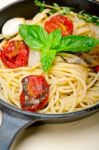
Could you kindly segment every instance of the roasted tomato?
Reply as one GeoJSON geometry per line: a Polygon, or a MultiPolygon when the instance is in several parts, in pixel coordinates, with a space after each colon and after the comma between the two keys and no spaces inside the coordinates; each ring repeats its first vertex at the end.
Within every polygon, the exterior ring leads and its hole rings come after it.
{"type": "Polygon", "coordinates": [[[72,21],[68,18],[62,15],[57,15],[52,17],[47,21],[46,21],[44,25],[45,29],[48,33],[50,33],[56,29],[60,29],[62,33],[63,36],[66,36],[72,34],[73,30],[73,25],[72,21]]]}
{"type": "Polygon", "coordinates": [[[24,110],[32,112],[36,112],[36,111],[41,109],[45,107],[48,102],[49,89],[49,85],[48,84],[43,76],[35,75],[31,75],[26,77],[22,80],[22,85],[23,89],[21,94],[20,96],[20,100],[21,108],[24,110]]]}
{"type": "Polygon", "coordinates": [[[1,57],[2,49],[1,51],[0,49],[0,59],[1,57]]]}
{"type": "Polygon", "coordinates": [[[98,73],[99,71],[99,65],[98,65],[94,67],[96,73],[98,73]]]}
{"type": "Polygon", "coordinates": [[[4,64],[9,68],[13,68],[25,66],[28,64],[29,50],[29,49],[26,44],[22,41],[10,41],[6,43],[2,51],[1,52],[1,59],[4,64]]]}

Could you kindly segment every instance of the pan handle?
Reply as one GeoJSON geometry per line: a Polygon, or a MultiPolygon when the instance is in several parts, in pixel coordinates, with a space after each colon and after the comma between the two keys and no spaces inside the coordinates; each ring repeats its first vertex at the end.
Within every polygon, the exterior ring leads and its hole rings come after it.
{"type": "Polygon", "coordinates": [[[21,132],[21,130],[25,129],[27,127],[32,124],[36,122],[36,119],[33,120],[33,117],[32,119],[28,119],[27,117],[27,119],[21,116],[21,117],[16,114],[16,116],[14,113],[14,115],[10,113],[3,111],[2,112],[3,116],[2,123],[0,127],[0,150],[9,150],[13,141],[17,134],[21,132]]]}

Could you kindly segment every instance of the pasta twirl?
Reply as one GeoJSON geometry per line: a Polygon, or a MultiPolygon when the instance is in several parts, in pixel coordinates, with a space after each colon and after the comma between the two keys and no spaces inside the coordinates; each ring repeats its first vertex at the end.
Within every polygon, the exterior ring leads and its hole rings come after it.
{"type": "MultiPolygon", "coordinates": [[[[20,95],[22,91],[22,79],[28,76],[33,75],[43,75],[45,78],[50,87],[49,89],[49,93],[48,104],[42,109],[37,111],[40,113],[48,113],[46,114],[54,113],[54,114],[58,113],[62,113],[76,111],[89,107],[97,103],[99,103],[99,73],[95,72],[90,63],[86,62],[85,59],[81,53],[79,54],[62,53],[64,52],[57,54],[55,59],[51,67],[48,72],[44,72],[42,68],[41,62],[39,62],[35,65],[33,66],[29,66],[29,64],[26,66],[15,68],[7,68],[0,59],[0,98],[4,100],[4,101],[21,109],[20,100],[20,95]]],[[[71,11],[69,14],[63,15],[69,18],[73,23],[74,27],[73,34],[76,35],[91,36],[89,37],[99,38],[99,27],[96,27],[96,25],[92,23],[85,22],[84,20],[78,18],[77,13],[75,13],[71,11]]],[[[29,20],[25,20],[25,24],[36,24],[40,25],[44,28],[44,23],[48,20],[53,16],[54,16],[60,13],[59,12],[52,14],[50,13],[51,9],[45,9],[44,11],[36,15],[33,19],[29,20]]],[[[3,49],[5,45],[8,41],[22,41],[22,39],[19,34],[19,33],[13,37],[8,38],[10,39],[5,39],[2,35],[3,40],[0,44],[0,49],[3,49]]],[[[95,47],[95,51],[99,52],[99,46],[95,47]]],[[[90,56],[90,53],[88,53],[88,56],[90,56]]]]}
{"type": "Polygon", "coordinates": [[[38,111],[44,113],[56,113],[69,112],[85,108],[94,104],[99,101],[99,94],[98,90],[99,86],[99,73],[97,74],[93,73],[86,68],[82,66],[75,64],[71,64],[65,63],[63,59],[59,56],[57,56],[55,60],[54,64],[52,68],[48,73],[44,74],[40,64],[36,66],[31,68],[27,67],[25,67],[14,69],[6,69],[4,68],[0,69],[0,76],[1,74],[0,80],[1,94],[6,102],[7,102],[16,106],[20,108],[20,99],[19,101],[20,94],[22,90],[21,80],[26,76],[31,75],[39,75],[43,74],[50,85],[49,103],[48,103],[47,107],[42,110],[38,111]],[[89,83],[88,81],[91,77],[91,81],[89,83]],[[94,85],[95,81],[97,83],[94,85]]]}

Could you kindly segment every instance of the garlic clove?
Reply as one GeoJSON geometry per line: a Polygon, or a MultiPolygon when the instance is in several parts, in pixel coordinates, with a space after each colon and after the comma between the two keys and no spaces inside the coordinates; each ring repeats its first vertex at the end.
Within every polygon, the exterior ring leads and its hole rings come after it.
{"type": "Polygon", "coordinates": [[[2,34],[5,38],[9,38],[17,34],[19,30],[19,26],[20,24],[24,24],[25,23],[25,19],[23,18],[13,18],[11,19],[6,22],[5,23],[3,26],[2,30],[2,34]]]}
{"type": "Polygon", "coordinates": [[[30,67],[37,65],[40,63],[40,52],[38,51],[30,50],[29,56],[28,65],[30,67]]]}

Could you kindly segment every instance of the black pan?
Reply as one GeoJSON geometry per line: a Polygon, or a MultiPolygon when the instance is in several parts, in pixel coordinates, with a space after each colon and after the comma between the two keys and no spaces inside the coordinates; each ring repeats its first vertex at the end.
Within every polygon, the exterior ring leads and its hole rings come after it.
{"type": "MultiPolygon", "coordinates": [[[[12,106],[8,104],[1,100],[0,101],[0,109],[2,110],[3,114],[3,120],[2,124],[0,128],[0,150],[9,150],[12,143],[14,139],[19,132],[32,124],[37,123],[35,122],[42,123],[58,123],[69,122],[81,119],[93,114],[99,110],[99,104],[93,106],[89,108],[76,112],[61,114],[52,114],[48,115],[46,114],[32,113],[23,111],[12,106]]],[[[11,18],[16,17],[21,17],[30,18],[34,16],[39,10],[39,8],[38,7],[34,5],[33,0],[20,0],[6,7],[0,11],[0,29],[1,29],[4,22],[11,18]]],[[[46,3],[52,4],[53,2],[57,2],[61,5],[66,5],[75,7],[77,11],[84,10],[91,13],[91,14],[98,15],[99,17],[99,3],[95,1],[91,0],[46,0],[46,3]]]]}

